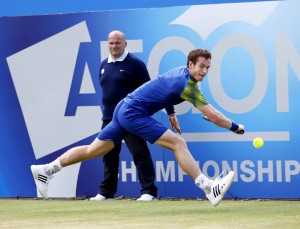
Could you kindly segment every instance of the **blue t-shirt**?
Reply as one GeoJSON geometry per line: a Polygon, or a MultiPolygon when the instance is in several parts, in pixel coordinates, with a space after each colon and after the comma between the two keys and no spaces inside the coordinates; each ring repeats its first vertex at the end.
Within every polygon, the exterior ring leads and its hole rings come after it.
{"type": "Polygon", "coordinates": [[[172,106],[180,103],[184,101],[191,102],[195,107],[199,107],[208,104],[208,103],[200,91],[196,81],[193,78],[186,67],[179,67],[160,75],[155,79],[149,81],[128,95],[124,100],[128,104],[136,108],[145,112],[149,115],[152,115],[158,111],[162,109],[167,108],[167,113],[170,114],[172,113],[172,106]]]}

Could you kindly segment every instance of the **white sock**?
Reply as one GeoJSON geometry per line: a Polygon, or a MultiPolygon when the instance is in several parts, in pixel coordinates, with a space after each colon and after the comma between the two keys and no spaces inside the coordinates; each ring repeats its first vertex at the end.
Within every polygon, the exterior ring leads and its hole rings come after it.
{"type": "Polygon", "coordinates": [[[46,164],[44,169],[46,174],[49,176],[50,176],[59,171],[62,169],[62,166],[60,162],[59,157],[57,159],[52,162],[48,164],[46,164]]]}
{"type": "Polygon", "coordinates": [[[195,180],[195,185],[203,190],[205,193],[210,192],[210,188],[211,186],[210,181],[204,174],[200,174],[195,180]]]}

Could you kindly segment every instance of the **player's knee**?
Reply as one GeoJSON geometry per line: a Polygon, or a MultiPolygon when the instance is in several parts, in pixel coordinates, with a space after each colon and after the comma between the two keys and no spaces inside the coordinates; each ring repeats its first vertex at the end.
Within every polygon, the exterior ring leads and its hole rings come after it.
{"type": "Polygon", "coordinates": [[[94,158],[105,155],[106,154],[110,151],[115,147],[114,142],[110,141],[103,141],[95,140],[92,144],[88,146],[87,152],[88,158],[94,158]]]}
{"type": "Polygon", "coordinates": [[[185,141],[182,137],[178,136],[176,136],[176,140],[174,146],[174,151],[181,151],[186,148],[187,148],[186,142],[185,141]]]}

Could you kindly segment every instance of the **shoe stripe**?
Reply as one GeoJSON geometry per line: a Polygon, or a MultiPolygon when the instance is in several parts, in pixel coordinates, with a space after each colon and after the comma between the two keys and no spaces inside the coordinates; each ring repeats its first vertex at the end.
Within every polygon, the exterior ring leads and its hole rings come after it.
{"type": "Polygon", "coordinates": [[[220,195],[221,194],[220,189],[219,183],[217,187],[218,195],[220,195]]]}
{"type": "Polygon", "coordinates": [[[47,177],[43,175],[38,174],[38,180],[44,183],[47,183],[47,177]]]}
{"type": "Polygon", "coordinates": [[[213,187],[213,193],[215,198],[221,194],[219,187],[219,183],[217,186],[213,187]]]}

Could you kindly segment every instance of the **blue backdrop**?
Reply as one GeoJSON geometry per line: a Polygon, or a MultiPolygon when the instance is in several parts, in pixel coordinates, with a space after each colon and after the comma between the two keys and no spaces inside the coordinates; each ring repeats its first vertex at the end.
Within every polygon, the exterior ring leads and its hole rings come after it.
{"type": "MultiPolygon", "coordinates": [[[[246,124],[246,135],[238,136],[202,120],[201,115],[187,102],[176,107],[184,138],[204,173],[213,178],[223,170],[235,170],[236,177],[227,197],[234,196],[246,198],[299,198],[299,123],[297,119],[299,112],[299,87],[300,73],[299,40],[300,34],[297,29],[299,1],[276,1],[171,7],[151,9],[124,10],[0,18],[0,127],[0,196],[36,196],[36,190],[29,168],[31,164],[44,163],[54,159],[70,147],[90,143],[101,128],[101,92],[98,85],[98,68],[101,60],[107,56],[106,36],[111,30],[118,29],[127,33],[128,50],[144,60],[152,77],[171,68],[185,64],[187,52],[196,47],[208,48],[213,53],[212,66],[207,77],[201,85],[201,89],[208,100],[223,113],[239,123],[246,124]],[[252,145],[253,137],[264,137],[265,146],[256,150],[252,145]]],[[[62,197],[87,195],[91,196],[97,194],[97,186],[102,178],[101,157],[63,169],[53,180],[50,187],[50,196],[62,197]]],[[[149,144],[153,156],[156,172],[156,180],[160,196],[183,197],[204,197],[191,180],[179,167],[171,152],[149,144]]],[[[137,197],[140,189],[135,168],[127,150],[124,146],[121,155],[118,195],[137,197]]],[[[162,110],[155,117],[169,127],[166,115],[162,110]]]]}
{"type": "MultiPolygon", "coordinates": [[[[207,4],[227,3],[240,2],[257,2],[262,0],[184,0],[186,1],[178,0],[146,0],[142,1],[138,0],[114,1],[100,0],[78,0],[74,1],[66,0],[25,0],[27,1],[19,0],[0,0],[0,16],[17,16],[34,15],[49,14],[68,13],[107,10],[133,9],[144,8],[155,8],[159,7],[180,6],[188,5],[207,4]]],[[[263,0],[265,1],[274,1],[272,0],[263,0]]]]}

